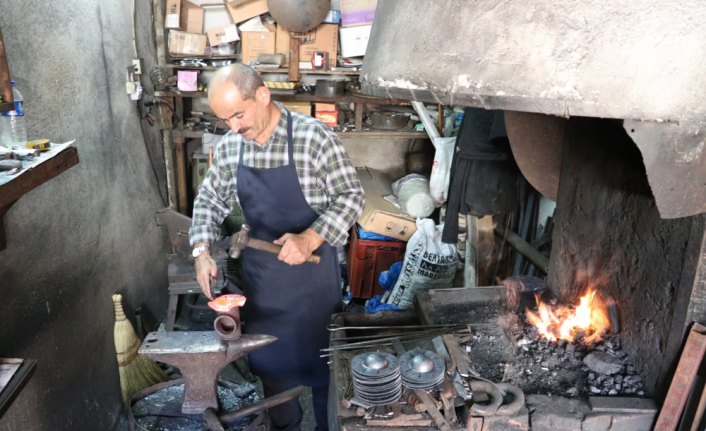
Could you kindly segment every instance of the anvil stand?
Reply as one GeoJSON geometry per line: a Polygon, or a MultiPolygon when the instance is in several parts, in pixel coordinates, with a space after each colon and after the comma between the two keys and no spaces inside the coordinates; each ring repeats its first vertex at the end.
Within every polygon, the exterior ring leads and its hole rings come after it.
{"type": "Polygon", "coordinates": [[[268,335],[241,335],[239,307],[235,307],[226,312],[220,313],[214,322],[214,331],[193,331],[149,332],[138,353],[155,360],[172,365],[180,370],[185,383],[184,397],[181,411],[185,414],[203,414],[208,408],[218,412],[217,381],[219,373],[226,365],[251,352],[274,342],[278,338],[268,335]]]}

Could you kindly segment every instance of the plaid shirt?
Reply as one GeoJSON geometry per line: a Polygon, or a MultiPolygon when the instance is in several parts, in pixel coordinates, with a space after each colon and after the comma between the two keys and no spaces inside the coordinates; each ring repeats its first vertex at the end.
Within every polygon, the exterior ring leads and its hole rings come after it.
{"type": "MultiPolygon", "coordinates": [[[[364,204],[363,191],[355,171],[339,139],[329,128],[313,118],[292,112],[293,153],[297,176],[306,201],[319,216],[310,227],[334,247],[344,245],[348,237],[348,231],[362,213],[364,204]]],[[[201,242],[212,243],[222,235],[220,225],[238,202],[237,193],[237,173],[240,150],[243,150],[243,162],[246,166],[258,168],[277,168],[288,164],[287,143],[287,111],[277,103],[282,114],[273,134],[263,146],[254,141],[248,141],[238,134],[229,131],[216,146],[213,162],[199,189],[194,205],[192,225],[189,232],[191,245],[201,242]]]]}

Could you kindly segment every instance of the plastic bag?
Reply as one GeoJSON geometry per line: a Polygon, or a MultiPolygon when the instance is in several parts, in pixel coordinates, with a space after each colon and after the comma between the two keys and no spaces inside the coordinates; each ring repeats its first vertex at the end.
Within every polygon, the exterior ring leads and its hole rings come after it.
{"type": "Polygon", "coordinates": [[[434,202],[429,193],[429,181],[425,176],[418,174],[409,174],[392,183],[391,187],[399,202],[399,206],[409,215],[415,218],[425,218],[432,214],[435,207],[434,202]]]}
{"type": "Polygon", "coordinates": [[[456,245],[443,243],[441,239],[443,224],[436,226],[432,219],[421,219],[416,222],[417,229],[408,242],[400,275],[391,292],[386,292],[382,300],[388,304],[396,305],[401,309],[412,308],[414,295],[432,288],[451,287],[459,262],[456,245]]]}
{"type": "Polygon", "coordinates": [[[394,286],[400,274],[402,266],[402,261],[398,261],[393,263],[388,270],[381,272],[378,279],[379,283],[385,291],[390,291],[394,286]]]}
{"type": "Polygon", "coordinates": [[[386,304],[382,302],[382,295],[376,295],[367,301],[365,305],[365,309],[366,313],[371,314],[377,313],[378,311],[391,310],[398,310],[399,307],[390,304],[386,304]]]}
{"type": "Polygon", "coordinates": [[[429,192],[436,207],[440,207],[447,200],[450,181],[450,170],[453,158],[453,153],[455,146],[456,137],[437,137],[432,140],[435,150],[435,154],[429,184],[429,192]]]}

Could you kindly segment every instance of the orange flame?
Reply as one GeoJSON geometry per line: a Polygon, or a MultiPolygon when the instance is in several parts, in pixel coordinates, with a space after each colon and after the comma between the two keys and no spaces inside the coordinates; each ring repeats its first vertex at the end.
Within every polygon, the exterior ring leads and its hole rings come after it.
{"type": "Polygon", "coordinates": [[[579,305],[575,307],[557,306],[551,306],[543,302],[536,296],[538,308],[537,313],[527,310],[526,316],[530,324],[537,327],[539,334],[551,341],[563,339],[573,343],[578,335],[583,335],[583,343],[588,344],[601,340],[602,336],[610,326],[605,304],[595,289],[589,288],[586,293],[580,299],[579,305]]]}

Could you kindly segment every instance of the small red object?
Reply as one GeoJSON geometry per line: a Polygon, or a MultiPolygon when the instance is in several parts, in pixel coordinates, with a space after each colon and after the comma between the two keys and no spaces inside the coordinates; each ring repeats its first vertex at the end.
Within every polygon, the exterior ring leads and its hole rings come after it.
{"type": "Polygon", "coordinates": [[[208,301],[208,306],[215,311],[221,313],[225,313],[236,307],[240,307],[244,305],[246,301],[246,297],[242,295],[234,294],[228,294],[226,295],[222,295],[209,302],[208,301]]]}

